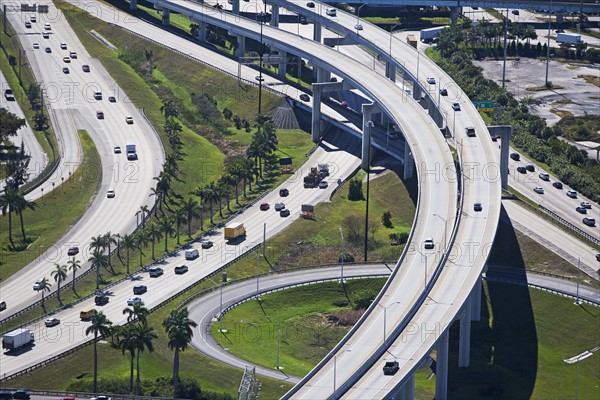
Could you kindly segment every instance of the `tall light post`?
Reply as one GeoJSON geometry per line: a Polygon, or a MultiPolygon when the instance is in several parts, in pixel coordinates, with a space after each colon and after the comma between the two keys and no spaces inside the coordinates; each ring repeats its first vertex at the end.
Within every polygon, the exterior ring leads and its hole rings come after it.
{"type": "Polygon", "coordinates": [[[504,90],[505,84],[505,71],[506,67],[507,47],[507,41],[508,21],[508,7],[506,10],[505,26],[504,35],[504,41],[503,62],[502,83],[502,87],[504,90]]]}
{"type": "Polygon", "coordinates": [[[340,226],[339,230],[341,237],[341,276],[340,283],[344,284],[344,263],[345,259],[344,246],[344,240],[342,228],[340,226]]]}
{"type": "Polygon", "coordinates": [[[365,230],[364,253],[364,262],[367,262],[368,256],[368,221],[369,199],[369,195],[370,173],[370,164],[371,142],[371,138],[372,128],[374,127],[374,123],[372,121],[368,121],[366,125],[368,129],[368,135],[367,158],[367,170],[366,168],[367,176],[366,203],[365,220],[365,230]]]}
{"type": "Polygon", "coordinates": [[[392,57],[392,45],[393,29],[400,25],[400,23],[398,23],[394,25],[390,28],[390,33],[389,50],[389,54],[390,60],[392,57]]]}
{"type": "Polygon", "coordinates": [[[551,24],[551,15],[552,14],[548,13],[548,22],[547,43],[547,51],[546,58],[545,79],[545,85],[547,88],[548,84],[549,64],[550,48],[550,44],[551,24]]]}
{"type": "Polygon", "coordinates": [[[439,217],[444,223],[444,234],[443,238],[444,248],[444,252],[446,252],[447,248],[446,240],[447,224],[448,221],[443,217],[440,215],[436,213],[435,213],[432,215],[439,217]]]}
{"type": "Polygon", "coordinates": [[[393,303],[386,306],[385,306],[380,303],[377,303],[375,304],[383,308],[384,312],[383,335],[383,339],[384,343],[386,339],[387,325],[387,308],[392,306],[396,304],[400,304],[401,302],[399,301],[397,301],[393,303]]]}
{"type": "Polygon", "coordinates": [[[579,297],[579,274],[580,262],[580,258],[578,258],[578,266],[577,264],[578,272],[577,277],[576,296],[576,301],[573,303],[576,305],[581,305],[582,303],[582,302],[579,297]]]}
{"type": "Polygon", "coordinates": [[[428,259],[429,254],[425,254],[419,250],[416,251],[421,254],[421,256],[425,258],[424,278],[424,291],[425,291],[427,284],[427,277],[428,259]]]}
{"type": "Polygon", "coordinates": [[[258,115],[261,115],[262,111],[262,80],[263,82],[262,73],[263,65],[262,58],[264,50],[263,41],[263,27],[264,19],[266,15],[266,12],[262,12],[259,14],[260,20],[260,41],[259,64],[259,73],[258,80],[259,84],[258,101],[258,115]]]}

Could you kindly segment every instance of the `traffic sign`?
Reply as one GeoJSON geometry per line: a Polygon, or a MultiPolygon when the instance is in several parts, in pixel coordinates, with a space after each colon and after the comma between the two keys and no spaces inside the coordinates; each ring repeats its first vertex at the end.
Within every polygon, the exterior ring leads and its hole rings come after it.
{"type": "Polygon", "coordinates": [[[493,111],[495,106],[493,101],[480,101],[474,100],[473,103],[478,110],[486,112],[493,111]]]}

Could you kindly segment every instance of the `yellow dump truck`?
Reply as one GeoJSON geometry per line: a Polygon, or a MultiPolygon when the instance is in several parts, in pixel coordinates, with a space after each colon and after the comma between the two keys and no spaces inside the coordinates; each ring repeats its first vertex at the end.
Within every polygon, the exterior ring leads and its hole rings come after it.
{"type": "Polygon", "coordinates": [[[246,236],[246,231],[243,223],[233,223],[229,225],[227,225],[224,229],[224,238],[227,240],[232,240],[242,236],[246,236]]]}

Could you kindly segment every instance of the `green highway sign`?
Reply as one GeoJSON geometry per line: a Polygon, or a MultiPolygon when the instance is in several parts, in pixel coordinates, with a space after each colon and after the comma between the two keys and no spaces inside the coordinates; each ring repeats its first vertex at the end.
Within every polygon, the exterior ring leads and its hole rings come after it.
{"type": "Polygon", "coordinates": [[[476,101],[476,100],[472,102],[478,110],[481,111],[487,112],[488,111],[493,111],[495,106],[493,101],[476,101]]]}

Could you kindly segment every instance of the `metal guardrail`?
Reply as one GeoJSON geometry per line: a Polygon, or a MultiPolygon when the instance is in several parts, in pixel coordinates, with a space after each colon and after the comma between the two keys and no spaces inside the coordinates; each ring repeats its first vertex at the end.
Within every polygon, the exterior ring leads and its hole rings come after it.
{"type": "Polygon", "coordinates": [[[557,214],[553,211],[552,211],[540,204],[538,204],[538,208],[543,212],[548,215],[561,224],[567,228],[568,228],[580,236],[590,241],[596,245],[600,247],[600,238],[589,234],[578,227],[574,225],[557,214]]]}
{"type": "MultiPolygon", "coordinates": [[[[39,390],[33,389],[28,391],[30,395],[45,396],[65,397],[69,396],[83,398],[81,397],[87,398],[98,395],[97,393],[85,392],[78,392],[72,391],[66,392],[47,390],[39,390]]],[[[115,400],[128,400],[132,399],[141,400],[187,400],[189,399],[167,397],[132,395],[127,395],[107,393],[101,393],[115,400]]],[[[0,391],[13,392],[22,388],[14,389],[16,388],[0,387],[0,391]]]]}

